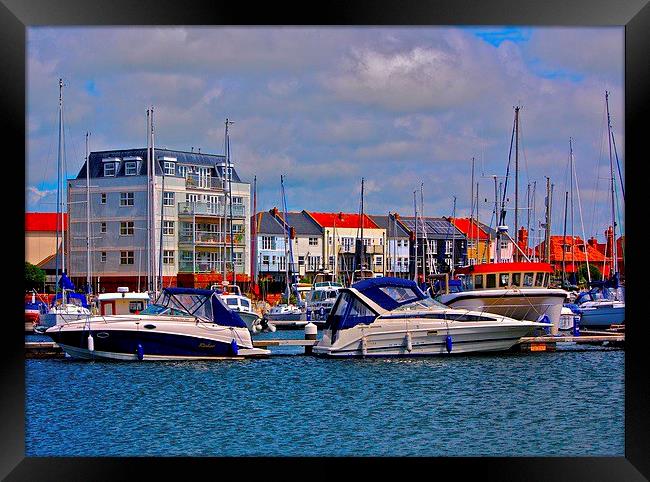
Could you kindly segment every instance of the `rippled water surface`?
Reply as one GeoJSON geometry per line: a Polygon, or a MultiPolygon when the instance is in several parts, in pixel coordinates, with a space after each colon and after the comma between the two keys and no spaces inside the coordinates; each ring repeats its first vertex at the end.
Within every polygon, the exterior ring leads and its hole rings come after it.
{"type": "MultiPolygon", "coordinates": [[[[523,455],[620,456],[624,454],[624,351],[599,349],[527,354],[509,354],[408,359],[333,360],[299,356],[284,356],[263,360],[203,362],[78,362],[67,359],[26,361],[26,456],[157,456],[178,455],[205,456],[337,456],[360,455],[437,456],[523,455]]],[[[302,337],[301,331],[260,336],[302,337]]],[[[285,353],[300,353],[302,348],[289,347],[278,350],[285,353]]]]}

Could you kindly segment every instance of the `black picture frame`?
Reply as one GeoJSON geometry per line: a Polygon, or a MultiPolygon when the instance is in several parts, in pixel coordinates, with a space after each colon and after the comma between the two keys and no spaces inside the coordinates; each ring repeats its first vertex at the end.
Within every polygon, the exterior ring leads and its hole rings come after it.
{"type": "Polygon", "coordinates": [[[314,473],[336,477],[353,467],[383,471],[389,466],[405,477],[411,473],[431,477],[453,476],[471,471],[483,480],[647,480],[650,476],[649,380],[643,342],[648,339],[648,323],[643,319],[641,286],[643,223],[641,190],[645,182],[626,182],[628,205],[634,209],[626,224],[627,311],[634,314],[626,337],[625,366],[625,457],[420,458],[410,459],[385,458],[359,459],[297,458],[281,459],[253,458],[243,465],[227,458],[40,458],[24,456],[24,410],[25,396],[24,335],[15,319],[21,315],[22,285],[14,281],[20,276],[24,244],[18,235],[25,220],[16,204],[23,207],[24,166],[18,161],[26,158],[25,126],[26,84],[26,27],[41,25],[439,25],[625,26],[625,153],[627,179],[642,180],[647,152],[644,145],[645,121],[648,117],[650,81],[650,7],[647,0],[606,1],[602,0],[547,1],[523,0],[358,1],[307,5],[278,4],[274,2],[255,5],[198,1],[147,0],[138,2],[87,0],[2,0],[0,7],[3,67],[0,71],[2,78],[2,131],[5,135],[5,165],[10,167],[5,188],[16,192],[5,219],[5,259],[11,268],[3,270],[9,281],[4,299],[10,299],[11,313],[5,315],[2,371],[0,476],[9,480],[119,480],[151,475],[153,469],[159,476],[174,472],[194,476],[200,471],[213,477],[252,471],[262,476],[269,475],[281,468],[284,476],[311,477],[314,473]]]}

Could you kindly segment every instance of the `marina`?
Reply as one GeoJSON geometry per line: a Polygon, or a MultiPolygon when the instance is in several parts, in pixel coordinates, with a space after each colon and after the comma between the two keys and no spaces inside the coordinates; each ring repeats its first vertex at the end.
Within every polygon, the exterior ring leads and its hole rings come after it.
{"type": "MultiPolygon", "coordinates": [[[[202,62],[171,78],[153,64],[162,59],[141,29],[116,41],[116,31],[69,32],[70,39],[98,36],[111,77],[89,78],[61,60],[56,74],[44,68],[35,98],[57,104],[58,119],[41,113],[27,124],[39,144],[29,145],[40,181],[28,184],[30,206],[25,215],[25,453],[29,456],[621,456],[624,448],[626,324],[639,322],[626,311],[624,160],[617,149],[622,140],[623,86],[615,78],[614,60],[578,74],[539,60],[524,34],[490,40],[476,27],[441,29],[305,29],[295,38],[292,29],[264,28],[262,48],[273,62],[260,66],[235,49],[235,37],[192,27],[168,44],[171,54],[202,62]],[[114,64],[113,47],[131,41],[134,54],[144,81],[124,83],[126,69],[114,64]],[[315,61],[326,31],[338,39],[332,64],[320,72],[315,61]],[[182,38],[201,39],[232,56],[214,62],[207,48],[198,56],[182,38]],[[271,74],[283,48],[301,57],[303,46],[311,55],[271,74]]],[[[38,66],[46,54],[59,61],[58,45],[36,31],[28,45],[40,53],[30,64],[38,66]]],[[[593,53],[593,38],[578,28],[570,45],[593,53]]],[[[606,36],[598,42],[622,45],[623,37],[606,36]]],[[[258,29],[225,31],[255,37],[258,29]]],[[[540,29],[548,41],[556,33],[540,29]]]]}

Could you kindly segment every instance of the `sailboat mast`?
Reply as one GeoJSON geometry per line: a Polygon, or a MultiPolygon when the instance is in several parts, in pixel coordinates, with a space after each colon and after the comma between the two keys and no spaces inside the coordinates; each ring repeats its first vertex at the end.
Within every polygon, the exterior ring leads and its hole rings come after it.
{"type": "MultiPolygon", "coordinates": [[[[290,292],[289,267],[289,249],[290,237],[286,220],[286,214],[283,222],[285,234],[285,269],[286,291],[287,304],[289,304],[290,292]]],[[[281,189],[283,209],[284,211],[285,197],[284,190],[283,175],[281,175],[281,189]]]]}
{"type": "Polygon", "coordinates": [[[151,238],[152,246],[150,247],[152,254],[152,289],[156,293],[158,285],[156,259],[156,221],[155,217],[156,195],[155,168],[156,163],[154,141],[154,110],[151,106],[150,121],[151,153],[151,164],[152,162],[151,178],[152,208],[151,206],[152,226],[152,234],[151,238]]]}
{"type": "Polygon", "coordinates": [[[571,229],[571,242],[570,246],[572,257],[571,255],[572,268],[574,273],[575,281],[577,281],[577,276],[575,272],[575,255],[574,248],[575,242],[574,219],[574,195],[573,158],[572,137],[569,138],[570,150],[570,207],[571,215],[570,213],[571,229]]]}
{"type": "Polygon", "coordinates": [[[567,216],[568,194],[568,190],[565,193],[565,199],[564,222],[563,238],[562,249],[562,278],[563,282],[566,282],[566,263],[565,261],[566,257],[566,250],[567,242],[566,238],[567,230],[567,216]]]}
{"type": "Polygon", "coordinates": [[[360,232],[361,239],[361,243],[360,250],[361,248],[360,265],[360,269],[363,270],[365,265],[365,254],[364,231],[364,177],[361,180],[361,219],[360,221],[361,225],[360,232]]]}
{"type": "Polygon", "coordinates": [[[257,244],[256,240],[257,236],[257,219],[256,215],[257,199],[257,189],[256,176],[255,174],[253,185],[253,214],[251,217],[251,262],[252,287],[257,285],[256,255],[257,250],[256,246],[257,244]]]}
{"type": "Polygon", "coordinates": [[[86,132],[85,140],[86,178],[86,244],[87,254],[86,258],[87,264],[87,292],[91,286],[91,271],[90,264],[91,266],[90,247],[90,184],[89,161],[89,151],[88,147],[89,137],[90,133],[86,132]]]}
{"type": "Polygon", "coordinates": [[[417,210],[416,195],[416,191],[413,192],[414,212],[414,238],[415,236],[414,245],[414,281],[418,282],[418,267],[417,263],[418,259],[418,255],[417,228],[417,210]]]}
{"type": "Polygon", "coordinates": [[[479,184],[477,181],[476,186],[476,265],[480,262],[481,257],[480,256],[480,235],[479,212],[479,184]]]}
{"type": "Polygon", "coordinates": [[[232,222],[233,218],[232,191],[232,172],[230,158],[230,148],[228,127],[235,123],[226,118],[225,125],[226,149],[227,176],[228,182],[229,219],[230,252],[230,261],[233,272],[232,284],[236,285],[236,276],[234,260],[234,246],[232,222]]]}
{"type": "Polygon", "coordinates": [[[61,123],[62,115],[61,117],[62,105],[62,93],[63,83],[62,79],[59,79],[59,118],[58,141],[57,166],[57,199],[56,206],[57,212],[56,217],[57,221],[56,240],[56,265],[55,288],[55,294],[58,293],[59,267],[59,234],[63,232],[63,219],[61,201],[61,123]]]}
{"type": "Polygon", "coordinates": [[[65,255],[66,251],[65,246],[65,204],[64,200],[65,192],[65,174],[63,170],[64,157],[63,137],[64,133],[63,118],[63,83],[62,79],[59,79],[60,90],[59,103],[59,166],[61,190],[60,201],[61,205],[60,212],[60,216],[62,239],[62,273],[65,274],[66,269],[65,255]]]}
{"type": "MultiPolygon", "coordinates": [[[[454,271],[455,267],[455,236],[456,230],[455,226],[452,221],[452,246],[451,269],[451,277],[453,278],[454,271]]],[[[453,199],[453,204],[452,219],[455,219],[456,215],[456,196],[454,196],[453,199]]]]}
{"type": "Polygon", "coordinates": [[[616,229],[615,206],[615,195],[614,191],[615,187],[615,182],[613,161],[612,152],[612,136],[611,121],[608,100],[609,92],[605,90],[606,107],[607,115],[608,137],[610,168],[611,193],[612,235],[612,247],[611,251],[612,255],[612,265],[613,271],[612,275],[618,273],[616,245],[616,229]]]}
{"type": "Polygon", "coordinates": [[[150,131],[150,110],[147,108],[146,113],[147,120],[146,127],[146,133],[147,143],[146,148],[147,154],[146,158],[147,166],[147,234],[146,232],[147,240],[147,254],[146,258],[147,270],[147,290],[152,292],[151,265],[151,187],[152,165],[151,161],[150,140],[151,142],[150,131]]]}
{"type": "MultiPolygon", "coordinates": [[[[518,200],[519,168],[519,113],[520,107],[516,105],[515,110],[515,194],[514,217],[514,229],[513,233],[517,241],[518,235],[518,231],[519,227],[518,222],[518,200]]],[[[513,252],[514,258],[514,262],[518,260],[519,256],[517,251],[513,252]]]]}

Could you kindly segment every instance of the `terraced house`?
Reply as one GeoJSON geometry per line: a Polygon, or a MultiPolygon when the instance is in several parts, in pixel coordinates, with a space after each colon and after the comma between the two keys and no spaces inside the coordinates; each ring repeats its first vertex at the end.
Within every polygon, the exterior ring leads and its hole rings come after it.
{"type": "MultiPolygon", "coordinates": [[[[222,281],[225,272],[227,279],[244,285],[250,281],[250,232],[250,184],[240,179],[231,162],[227,167],[225,156],[156,148],[153,157],[155,189],[154,201],[149,201],[148,188],[147,149],[113,150],[90,153],[88,161],[90,180],[91,265],[93,285],[96,291],[113,291],[119,286],[129,286],[131,290],[147,289],[149,266],[153,265],[157,273],[161,274],[163,286],[205,287],[222,281]],[[155,241],[155,252],[149,248],[151,235],[155,241]],[[153,208],[153,227],[150,222],[149,206],[153,208]],[[230,185],[232,204],[227,200],[230,185]]],[[[75,179],[68,181],[70,237],[69,260],[70,277],[84,285],[86,276],[86,162],[75,179]]]]}

